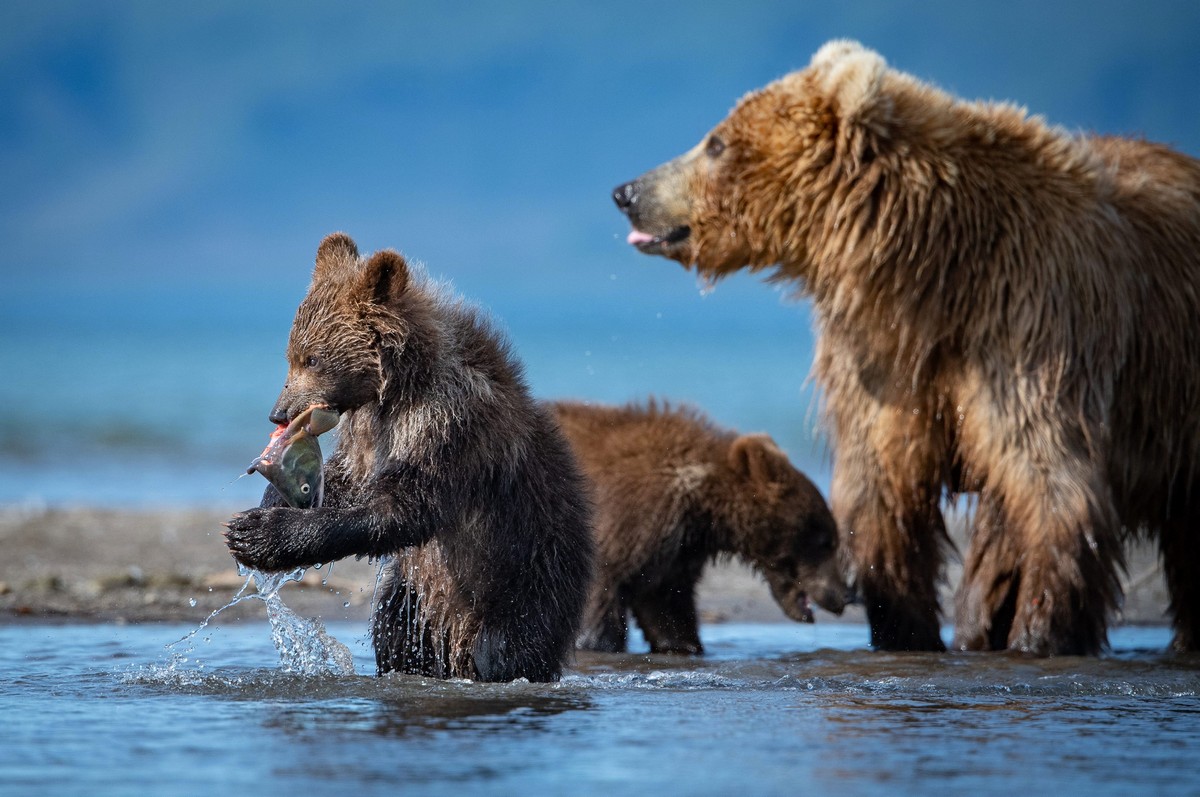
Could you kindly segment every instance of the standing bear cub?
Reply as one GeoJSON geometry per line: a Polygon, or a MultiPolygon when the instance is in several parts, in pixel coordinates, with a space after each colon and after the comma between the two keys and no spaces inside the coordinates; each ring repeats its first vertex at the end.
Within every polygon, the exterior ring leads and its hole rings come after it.
{"type": "Polygon", "coordinates": [[[627,614],[631,610],[653,653],[701,654],[694,592],[706,562],[723,555],[739,555],[764,576],[777,603],[794,620],[812,623],[811,598],[826,609],[840,614],[848,592],[838,567],[837,532],[830,510],[814,485],[791,465],[784,453],[765,435],[738,435],[718,428],[696,411],[657,405],[612,407],[561,401],[552,405],[592,487],[596,507],[597,571],[578,644],[582,648],[616,653],[627,649],[627,614]]]}
{"type": "Polygon", "coordinates": [[[813,373],[823,390],[835,448],[832,508],[853,559],[875,646],[892,649],[941,649],[936,585],[948,543],[939,503],[945,493],[977,492],[973,531],[957,599],[955,646],[964,649],[1009,649],[1041,654],[1096,654],[1106,643],[1107,621],[1119,603],[1124,539],[1134,533],[1157,538],[1169,587],[1177,649],[1200,650],[1200,162],[1164,146],[1140,140],[1080,135],[1056,128],[1012,105],[964,101],[887,66],[883,58],[854,42],[834,41],[819,49],[809,66],[748,95],[693,150],[615,190],[615,200],[633,224],[628,240],[642,251],[672,258],[712,280],[743,268],[772,271],[772,281],[793,281],[812,299],[819,330],[813,373]]]}
{"type": "Polygon", "coordinates": [[[319,245],[311,286],[296,315],[287,349],[288,379],[271,415],[272,423],[285,423],[316,403],[342,413],[338,447],[326,464],[323,506],[305,510],[285,507],[274,488],[268,488],[261,507],[237,515],[228,523],[227,544],[238,562],[259,570],[278,571],[354,556],[386,559],[371,627],[378,670],[492,681],[557,679],[575,641],[590,579],[593,554],[589,506],[581,473],[553,418],[528,393],[519,365],[497,333],[474,310],[413,274],[400,254],[385,250],[363,260],[350,237],[333,233],[319,245]]]}

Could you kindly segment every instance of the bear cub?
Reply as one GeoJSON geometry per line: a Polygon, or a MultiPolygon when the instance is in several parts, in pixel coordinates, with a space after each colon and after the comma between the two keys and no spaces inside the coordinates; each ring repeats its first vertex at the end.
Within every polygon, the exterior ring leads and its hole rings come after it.
{"type": "Polygon", "coordinates": [[[615,408],[562,401],[551,405],[590,482],[596,510],[597,571],[577,646],[589,650],[624,652],[627,644],[627,613],[631,611],[654,653],[702,654],[695,601],[695,587],[707,562],[724,555],[738,555],[763,574],[777,603],[794,621],[813,622],[809,598],[831,612],[841,613],[849,593],[838,564],[838,533],[830,510],[816,487],[790,463],[781,450],[765,435],[739,435],[719,428],[695,410],[651,402],[615,408]]]}
{"type": "Polygon", "coordinates": [[[339,232],[320,243],[310,287],[297,312],[287,348],[288,379],[271,414],[272,423],[285,423],[316,403],[341,413],[337,448],[326,463],[324,505],[304,510],[286,507],[273,487],[268,487],[261,507],[238,514],[228,524],[227,543],[236,560],[249,567],[275,572],[357,555],[385,560],[371,627],[379,674],[394,671],[486,681],[556,680],[577,636],[591,573],[593,546],[585,484],[570,449],[550,414],[530,397],[520,366],[504,341],[475,310],[412,272],[401,254],[384,250],[362,259],[353,240],[339,232]]]}

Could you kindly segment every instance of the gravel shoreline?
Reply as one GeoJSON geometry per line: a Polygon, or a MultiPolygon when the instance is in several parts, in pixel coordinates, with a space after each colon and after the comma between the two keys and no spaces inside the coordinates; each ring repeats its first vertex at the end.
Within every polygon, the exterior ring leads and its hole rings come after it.
{"type": "MultiPolygon", "coordinates": [[[[229,603],[245,583],[225,548],[221,524],[234,510],[206,509],[35,508],[12,506],[0,508],[0,544],[7,555],[0,559],[0,623],[31,621],[115,622],[197,622],[229,603]]],[[[289,583],[281,593],[286,604],[300,614],[331,620],[367,621],[377,570],[371,561],[344,560],[318,570],[310,569],[301,583],[289,583]]],[[[788,621],[770,598],[765,581],[735,560],[710,566],[697,591],[702,622],[753,621],[788,621]]],[[[1124,583],[1126,598],[1118,623],[1166,625],[1167,596],[1155,550],[1140,544],[1131,549],[1124,583]]],[[[249,599],[222,611],[222,621],[266,618],[263,602],[249,599]]],[[[952,561],[941,601],[948,622],[952,621],[952,592],[961,567],[952,561]]],[[[866,623],[862,607],[849,607],[840,620],[866,623]]],[[[833,616],[817,610],[817,623],[833,616]]]]}

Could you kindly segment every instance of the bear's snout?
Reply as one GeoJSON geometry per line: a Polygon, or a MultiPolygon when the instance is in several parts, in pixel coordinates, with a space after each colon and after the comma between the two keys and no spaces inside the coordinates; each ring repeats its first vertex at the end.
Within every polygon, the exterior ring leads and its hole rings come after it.
{"type": "Polygon", "coordinates": [[[679,201],[675,190],[675,180],[665,178],[678,178],[679,169],[672,162],[615,188],[611,194],[617,208],[626,215],[632,227],[626,241],[644,253],[672,256],[678,253],[679,247],[689,236],[691,231],[686,204],[679,201]]]}
{"type": "Polygon", "coordinates": [[[637,201],[638,197],[638,186],[637,181],[630,181],[619,186],[614,190],[612,196],[619,210],[623,212],[628,213],[632,207],[637,201]]]}

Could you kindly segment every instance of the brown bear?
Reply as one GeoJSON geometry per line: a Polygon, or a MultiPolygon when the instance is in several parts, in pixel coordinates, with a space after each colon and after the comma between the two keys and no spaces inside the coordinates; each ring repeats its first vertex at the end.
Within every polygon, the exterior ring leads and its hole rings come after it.
{"type": "Polygon", "coordinates": [[[697,410],[652,402],[615,407],[560,401],[551,405],[591,485],[596,514],[597,571],[578,644],[580,648],[613,652],[627,649],[627,613],[631,610],[653,653],[702,654],[694,592],[706,563],[721,555],[738,555],[763,574],[777,603],[794,621],[813,622],[809,597],[826,609],[840,614],[848,593],[838,566],[837,533],[832,514],[817,488],[789,462],[785,454],[765,435],[738,435],[715,426],[697,410]]]}
{"type": "Polygon", "coordinates": [[[364,260],[350,237],[333,233],[318,248],[311,286],[296,314],[287,349],[288,379],[270,416],[273,423],[285,423],[316,403],[342,413],[337,448],[326,464],[323,506],[304,510],[287,507],[269,486],[261,507],[237,515],[228,523],[227,544],[238,562],[259,570],[278,571],[355,556],[387,559],[371,626],[378,670],[493,681],[557,679],[577,635],[589,585],[594,552],[590,509],[582,474],[553,417],[529,395],[520,366],[502,338],[476,310],[411,271],[400,254],[383,250],[364,260]]]}
{"type": "Polygon", "coordinates": [[[833,41],[819,50],[809,66],[750,94],[690,152],[615,190],[615,200],[632,222],[631,245],[678,261],[712,280],[745,267],[794,284],[813,301],[819,332],[813,372],[823,391],[835,455],[831,505],[853,560],[877,648],[941,650],[936,586],[948,544],[940,504],[945,493],[977,493],[973,535],[957,600],[955,645],[962,649],[1006,648],[1038,654],[1094,654],[1106,645],[1108,619],[1119,601],[1124,536],[1146,532],[1157,537],[1165,565],[1178,649],[1200,649],[1200,162],[1156,143],[1068,133],[1012,105],[964,101],[888,67],[880,56],[853,42],[833,41]]]}

